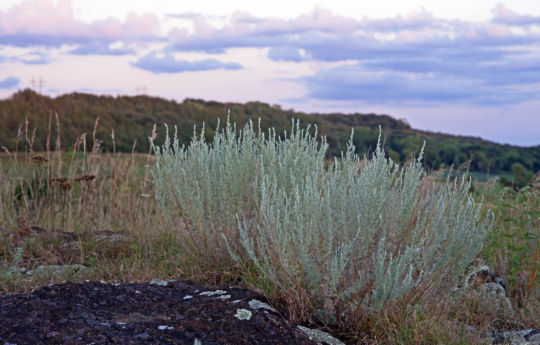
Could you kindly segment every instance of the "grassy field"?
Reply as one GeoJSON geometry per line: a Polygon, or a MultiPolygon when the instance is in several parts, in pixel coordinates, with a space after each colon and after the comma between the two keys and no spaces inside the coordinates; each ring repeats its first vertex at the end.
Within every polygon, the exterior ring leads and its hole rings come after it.
{"type": "MultiPolygon", "coordinates": [[[[180,230],[188,226],[184,220],[169,221],[162,208],[154,198],[155,190],[152,174],[156,159],[151,155],[138,155],[101,153],[99,147],[88,147],[84,136],[67,151],[57,147],[45,152],[33,152],[28,134],[20,136],[19,153],[4,152],[0,158],[0,292],[26,292],[45,284],[61,283],[67,280],[146,281],[153,279],[190,279],[211,285],[237,285],[265,292],[266,288],[253,269],[245,268],[241,271],[186,252],[181,244],[180,230]],[[68,271],[58,274],[24,274],[21,269],[32,270],[39,265],[57,265],[80,264],[88,268],[82,272],[68,271]],[[124,236],[121,242],[101,241],[89,235],[102,230],[110,230],[124,236]],[[32,226],[50,230],[56,229],[79,235],[76,243],[65,243],[60,232],[49,231],[36,236],[32,226]]],[[[381,310],[367,312],[361,316],[363,323],[346,327],[329,328],[336,336],[356,344],[477,344],[483,332],[510,329],[540,328],[539,230],[540,226],[540,180],[518,192],[503,188],[494,181],[475,182],[473,191],[475,200],[484,199],[483,208],[494,211],[495,223],[485,242],[480,256],[494,271],[508,282],[513,312],[508,313],[490,303],[483,294],[467,293],[455,298],[427,298],[412,306],[398,299],[381,310]],[[473,326],[477,331],[472,331],[464,325],[473,326]]],[[[272,296],[277,306],[290,312],[296,308],[278,295],[272,296]]],[[[291,312],[296,320],[305,322],[311,318],[291,312]]]]}

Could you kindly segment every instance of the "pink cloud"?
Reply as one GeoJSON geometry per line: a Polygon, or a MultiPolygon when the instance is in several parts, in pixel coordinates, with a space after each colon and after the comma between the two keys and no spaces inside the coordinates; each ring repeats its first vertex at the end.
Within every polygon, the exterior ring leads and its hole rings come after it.
{"type": "MultiPolygon", "coordinates": [[[[357,20],[333,14],[329,11],[322,9],[316,8],[312,13],[299,16],[293,19],[288,20],[277,18],[268,18],[256,17],[241,11],[236,11],[230,16],[228,25],[219,30],[228,35],[258,34],[269,33],[294,34],[303,31],[320,31],[337,34],[352,33],[358,27],[359,23],[357,20]]],[[[194,20],[195,25],[199,23],[200,17],[194,20]]],[[[210,30],[206,29],[204,34],[209,34],[210,30]]]]}
{"type": "Polygon", "coordinates": [[[520,15],[515,12],[511,10],[501,3],[498,3],[495,7],[492,12],[494,13],[495,18],[497,18],[505,20],[511,20],[509,21],[515,20],[520,18],[520,15]]]}
{"type": "Polygon", "coordinates": [[[367,29],[373,31],[390,31],[388,32],[403,30],[411,30],[427,28],[441,28],[447,25],[450,22],[435,17],[424,9],[420,11],[415,11],[403,16],[401,15],[389,18],[381,19],[374,19],[365,18],[362,22],[362,26],[367,29]]]}
{"type": "Polygon", "coordinates": [[[304,15],[300,16],[294,20],[294,27],[298,29],[311,30],[317,30],[335,33],[350,33],[357,29],[359,25],[359,22],[351,18],[332,14],[330,11],[322,9],[316,8],[311,15],[304,15]]]}
{"type": "Polygon", "coordinates": [[[159,22],[156,16],[149,14],[138,15],[133,13],[129,13],[124,22],[111,18],[95,21],[87,25],[86,28],[92,31],[87,31],[88,35],[92,35],[98,38],[102,38],[112,40],[132,40],[143,39],[157,36],[159,32],[160,28],[159,22]]]}
{"type": "Polygon", "coordinates": [[[194,35],[204,38],[208,38],[212,36],[213,35],[215,31],[213,27],[209,24],[207,22],[204,18],[198,17],[200,18],[197,18],[193,21],[194,29],[195,30],[194,35]]]}
{"type": "MultiPolygon", "coordinates": [[[[62,0],[55,6],[52,0],[37,0],[35,1],[26,1],[16,5],[4,12],[0,14],[0,29],[3,34],[10,34],[20,32],[39,32],[43,34],[49,34],[67,26],[73,28],[78,25],[73,18],[71,4],[69,0],[62,0]]],[[[76,28],[77,32],[81,28],[76,28]]]]}
{"type": "Polygon", "coordinates": [[[492,19],[496,22],[514,25],[540,25],[540,16],[524,15],[519,14],[506,7],[506,6],[500,3],[493,9],[494,19],[492,19]]]}
{"type": "MultiPolygon", "coordinates": [[[[415,44],[439,42],[445,44],[449,41],[461,41],[465,43],[478,42],[490,45],[489,39],[510,42],[521,41],[525,36],[512,28],[524,21],[531,21],[535,18],[514,13],[501,4],[494,11],[502,14],[492,20],[479,23],[437,18],[425,10],[416,11],[406,15],[382,19],[372,19],[368,18],[358,19],[336,15],[327,10],[316,8],[313,12],[290,19],[256,17],[244,12],[238,11],[231,15],[227,24],[219,28],[210,26],[203,14],[192,18],[195,30],[192,34],[168,36],[174,43],[174,49],[214,52],[221,52],[229,48],[240,47],[279,47],[283,50],[285,46],[289,47],[293,46],[309,48],[333,42],[337,45],[343,45],[342,50],[348,50],[350,45],[409,44],[415,44]],[[501,18],[511,19],[512,23],[501,21],[501,18]]],[[[534,36],[530,31],[526,37],[534,36]]]]}
{"type": "Polygon", "coordinates": [[[510,36],[513,34],[512,33],[509,27],[505,25],[497,24],[490,24],[485,27],[485,30],[486,34],[492,37],[503,37],[510,36]]]}
{"type": "Polygon", "coordinates": [[[173,40],[182,40],[187,38],[189,34],[189,31],[185,28],[177,28],[177,27],[172,29],[167,33],[167,37],[168,37],[173,40]]]}
{"type": "Polygon", "coordinates": [[[124,21],[111,18],[95,21],[88,23],[75,19],[70,0],[61,0],[56,4],[51,0],[28,0],[16,5],[5,11],[0,13],[0,36],[13,35],[32,35],[53,36],[82,39],[129,40],[146,39],[158,35],[160,31],[159,19],[155,15],[149,14],[140,15],[129,13],[124,21]]]}

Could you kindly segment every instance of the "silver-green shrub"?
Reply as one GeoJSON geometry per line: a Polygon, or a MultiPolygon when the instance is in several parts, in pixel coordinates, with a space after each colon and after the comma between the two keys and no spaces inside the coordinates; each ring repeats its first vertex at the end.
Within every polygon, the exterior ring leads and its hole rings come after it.
{"type": "Polygon", "coordinates": [[[238,130],[228,120],[224,128],[217,127],[212,143],[206,143],[204,125],[199,134],[195,130],[189,147],[179,146],[176,130],[172,139],[167,135],[164,145],[160,148],[153,146],[157,159],[157,166],[154,172],[157,199],[166,211],[169,219],[179,232],[182,243],[192,254],[206,256],[211,262],[222,263],[229,258],[227,244],[235,250],[240,243],[237,225],[237,217],[244,219],[256,218],[260,201],[259,179],[271,174],[276,183],[289,191],[295,183],[296,179],[303,179],[303,174],[322,168],[326,143],[319,147],[315,136],[308,135],[308,130],[299,130],[298,123],[284,139],[278,139],[274,130],[263,133],[259,126],[256,131],[250,121],[243,130],[238,130]],[[229,239],[228,243],[223,240],[222,235],[229,239]]]}
{"type": "Polygon", "coordinates": [[[399,298],[438,291],[446,285],[450,288],[455,280],[480,251],[484,237],[492,224],[492,216],[481,217],[481,203],[475,202],[469,194],[470,182],[464,179],[436,183],[427,177],[421,165],[422,154],[403,168],[386,157],[379,141],[371,159],[361,158],[355,153],[351,138],[346,151],[326,168],[324,158],[327,147],[324,137],[319,141],[307,130],[301,130],[294,120],[291,132],[279,137],[272,129],[268,133],[256,132],[250,123],[239,133],[228,121],[225,129],[217,130],[212,144],[205,144],[203,133],[195,135],[189,147],[180,147],[176,138],[157,151],[158,162],[155,174],[157,198],[171,215],[181,216],[187,225],[184,231],[194,242],[213,249],[210,254],[201,253],[208,256],[228,251],[231,257],[239,262],[252,261],[264,278],[272,282],[281,295],[296,296],[327,323],[357,312],[359,308],[376,310],[399,298]]]}

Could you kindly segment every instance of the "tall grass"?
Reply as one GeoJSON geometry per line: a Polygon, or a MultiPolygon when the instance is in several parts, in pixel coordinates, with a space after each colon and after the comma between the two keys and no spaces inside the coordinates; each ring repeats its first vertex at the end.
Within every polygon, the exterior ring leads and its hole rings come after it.
{"type": "Polygon", "coordinates": [[[40,284],[70,279],[105,279],[124,280],[172,276],[179,273],[174,260],[163,259],[175,252],[173,235],[164,231],[160,209],[152,197],[153,189],[148,172],[154,163],[154,157],[147,155],[101,153],[100,140],[95,136],[96,128],[89,138],[83,133],[72,146],[61,147],[59,122],[57,117],[56,129],[49,128],[47,152],[35,152],[32,147],[35,130],[28,129],[28,124],[20,128],[17,140],[19,152],[9,152],[6,148],[0,156],[0,270],[7,274],[0,274],[0,290],[9,291],[27,290],[40,284]],[[89,268],[86,275],[71,276],[31,277],[21,273],[21,269],[33,269],[38,266],[51,264],[83,264],[89,268]],[[129,239],[121,242],[98,241],[93,234],[104,229],[121,235],[129,239]],[[70,240],[64,239],[71,237],[57,230],[76,235],[70,240]]]}
{"type": "Polygon", "coordinates": [[[540,301],[540,174],[532,181],[530,185],[516,192],[513,188],[492,188],[490,200],[494,207],[497,221],[494,226],[493,231],[487,239],[482,255],[486,261],[491,263],[497,272],[505,272],[511,296],[521,308],[526,305],[532,300],[540,301]]]}
{"type": "Polygon", "coordinates": [[[11,153],[6,150],[4,159],[0,159],[0,168],[3,173],[0,177],[0,215],[2,223],[10,227],[23,227],[36,224],[51,229],[59,228],[69,231],[89,231],[125,227],[125,222],[139,223],[135,219],[145,214],[138,211],[138,207],[128,208],[124,206],[142,202],[138,195],[143,193],[139,184],[140,176],[135,170],[141,157],[129,156],[125,159],[119,160],[113,155],[101,153],[100,145],[94,130],[93,147],[89,149],[86,134],[82,134],[74,145],[68,151],[62,150],[58,136],[56,149],[43,152],[33,152],[32,141],[26,133],[23,139],[28,145],[24,153],[11,153]]]}

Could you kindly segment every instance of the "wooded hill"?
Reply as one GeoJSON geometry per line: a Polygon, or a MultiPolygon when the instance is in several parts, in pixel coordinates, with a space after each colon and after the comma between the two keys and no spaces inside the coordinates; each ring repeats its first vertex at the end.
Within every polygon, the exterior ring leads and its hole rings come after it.
{"type": "MultiPolygon", "coordinates": [[[[99,117],[96,138],[104,142],[103,151],[113,151],[111,131],[115,132],[115,148],[117,152],[131,152],[133,147],[139,152],[148,152],[148,140],[154,124],[158,123],[158,144],[164,140],[164,123],[172,129],[176,124],[181,142],[187,143],[192,136],[194,124],[199,128],[204,122],[210,139],[219,117],[224,123],[229,109],[231,120],[242,126],[250,118],[256,123],[260,117],[262,130],[273,126],[279,131],[290,130],[292,119],[299,119],[302,128],[309,124],[316,124],[320,135],[326,135],[330,148],[329,156],[343,151],[354,127],[354,143],[359,153],[366,153],[376,145],[380,125],[383,130],[385,150],[392,159],[403,162],[418,153],[424,141],[426,142],[424,159],[427,169],[438,169],[441,165],[458,167],[471,159],[471,170],[494,173],[510,173],[517,163],[532,173],[540,170],[540,146],[526,148],[499,144],[473,137],[458,136],[415,130],[405,122],[386,115],[364,114],[310,114],[288,110],[260,102],[238,103],[223,103],[186,98],[182,103],[149,96],[98,96],[89,94],[73,93],[51,98],[27,89],[16,93],[7,99],[0,100],[0,147],[5,146],[12,152],[16,147],[18,130],[27,117],[30,136],[33,129],[37,128],[34,150],[39,151],[45,149],[51,114],[57,113],[59,117],[62,147],[72,149],[79,135],[87,133],[88,146],[92,147],[92,137],[95,121],[99,117]]],[[[52,144],[57,133],[55,116],[52,117],[52,144]]],[[[19,150],[24,149],[25,141],[18,139],[19,150]]]]}

